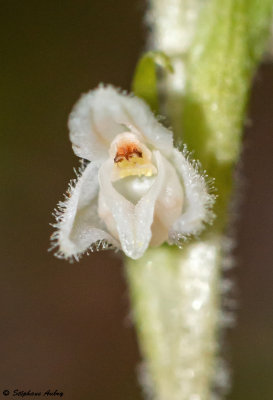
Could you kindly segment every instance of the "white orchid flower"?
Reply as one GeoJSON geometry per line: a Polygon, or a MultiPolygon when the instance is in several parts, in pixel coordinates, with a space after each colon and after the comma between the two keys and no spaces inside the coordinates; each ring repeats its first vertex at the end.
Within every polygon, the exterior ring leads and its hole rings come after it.
{"type": "Polygon", "coordinates": [[[185,154],[174,147],[172,133],[160,124],[144,101],[136,97],[121,92],[110,86],[102,86],[81,97],[72,112],[69,119],[70,138],[76,155],[91,162],[82,170],[75,184],[70,186],[69,195],[64,202],[59,203],[60,210],[57,214],[57,230],[53,237],[59,249],[57,255],[67,258],[73,257],[77,259],[83,252],[109,246],[121,249],[128,256],[134,259],[140,258],[149,246],[157,246],[165,242],[172,244],[191,234],[198,234],[211,215],[211,207],[214,197],[208,193],[205,177],[199,174],[195,166],[191,165],[185,154]]]}

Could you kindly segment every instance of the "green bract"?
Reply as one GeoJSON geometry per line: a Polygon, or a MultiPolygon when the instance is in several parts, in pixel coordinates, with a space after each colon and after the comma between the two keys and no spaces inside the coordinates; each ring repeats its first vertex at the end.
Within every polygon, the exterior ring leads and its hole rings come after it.
{"type": "Polygon", "coordinates": [[[167,55],[160,51],[150,51],[145,53],[138,63],[136,69],[132,84],[132,89],[135,95],[141,98],[146,101],[154,112],[159,112],[158,83],[158,78],[157,74],[159,67],[163,72],[173,73],[173,68],[170,59],[167,55]]]}

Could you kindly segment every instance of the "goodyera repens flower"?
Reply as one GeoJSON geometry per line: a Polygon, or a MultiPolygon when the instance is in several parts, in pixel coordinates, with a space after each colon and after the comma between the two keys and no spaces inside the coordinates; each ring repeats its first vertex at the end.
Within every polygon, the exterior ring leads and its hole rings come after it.
{"type": "Polygon", "coordinates": [[[144,101],[136,97],[121,92],[110,86],[100,87],[82,96],[70,115],[69,121],[70,137],[75,154],[90,163],[85,163],[78,177],[70,187],[65,201],[60,203],[56,214],[57,222],[57,230],[52,237],[59,249],[57,255],[67,258],[73,257],[77,259],[82,252],[108,246],[120,249],[128,256],[134,259],[140,258],[149,246],[157,246],[165,242],[172,244],[177,243],[186,236],[199,233],[208,219],[213,198],[208,192],[205,179],[189,161],[185,153],[180,151],[174,147],[172,133],[160,124],[144,101]]]}

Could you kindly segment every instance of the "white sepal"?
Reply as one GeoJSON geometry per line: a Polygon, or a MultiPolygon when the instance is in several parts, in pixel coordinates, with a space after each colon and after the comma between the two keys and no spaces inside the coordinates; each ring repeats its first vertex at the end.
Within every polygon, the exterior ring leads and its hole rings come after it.
{"type": "Polygon", "coordinates": [[[178,240],[189,235],[196,235],[200,233],[204,227],[204,224],[213,219],[214,215],[211,210],[215,200],[215,196],[208,191],[208,185],[206,181],[206,177],[200,174],[197,168],[188,160],[188,156],[185,149],[183,153],[173,148],[172,160],[178,174],[179,175],[184,188],[184,204],[181,216],[178,218],[172,226],[169,233],[169,243],[177,243],[178,240]]]}
{"type": "Polygon", "coordinates": [[[57,222],[55,226],[58,230],[51,236],[56,243],[59,249],[57,256],[65,258],[73,258],[78,259],[81,253],[89,249],[92,251],[104,241],[115,247],[119,247],[119,243],[108,233],[104,229],[104,225],[98,217],[97,211],[98,179],[98,167],[94,164],[90,162],[85,169],[74,187],[70,186],[69,195],[66,200],[59,205],[59,211],[57,217],[57,222]]]}
{"type": "Polygon", "coordinates": [[[140,131],[146,141],[166,155],[169,155],[173,147],[173,142],[172,133],[160,124],[146,103],[142,100],[138,98],[119,91],[111,86],[102,86],[82,96],[72,111],[69,118],[70,139],[72,143],[73,149],[76,155],[85,159],[99,163],[103,162],[107,159],[110,146],[116,135],[125,131],[124,126],[140,131]]]}

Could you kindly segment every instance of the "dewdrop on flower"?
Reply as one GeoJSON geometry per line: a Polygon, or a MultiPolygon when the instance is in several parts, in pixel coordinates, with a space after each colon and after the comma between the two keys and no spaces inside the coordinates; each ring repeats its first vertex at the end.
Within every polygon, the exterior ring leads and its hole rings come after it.
{"type": "Polygon", "coordinates": [[[53,239],[58,247],[57,255],[67,258],[78,258],[84,252],[108,246],[120,249],[129,257],[136,259],[140,258],[149,246],[158,246],[164,242],[172,244],[178,243],[180,239],[192,234],[198,234],[210,217],[214,196],[209,194],[205,179],[189,161],[185,155],[174,147],[172,133],[160,124],[146,103],[138,98],[121,92],[110,86],[102,86],[82,96],[74,108],[69,118],[70,138],[74,152],[79,157],[90,162],[82,170],[75,184],[70,186],[69,193],[65,201],[60,203],[55,226],[57,230],[53,235],[53,239]]]}

